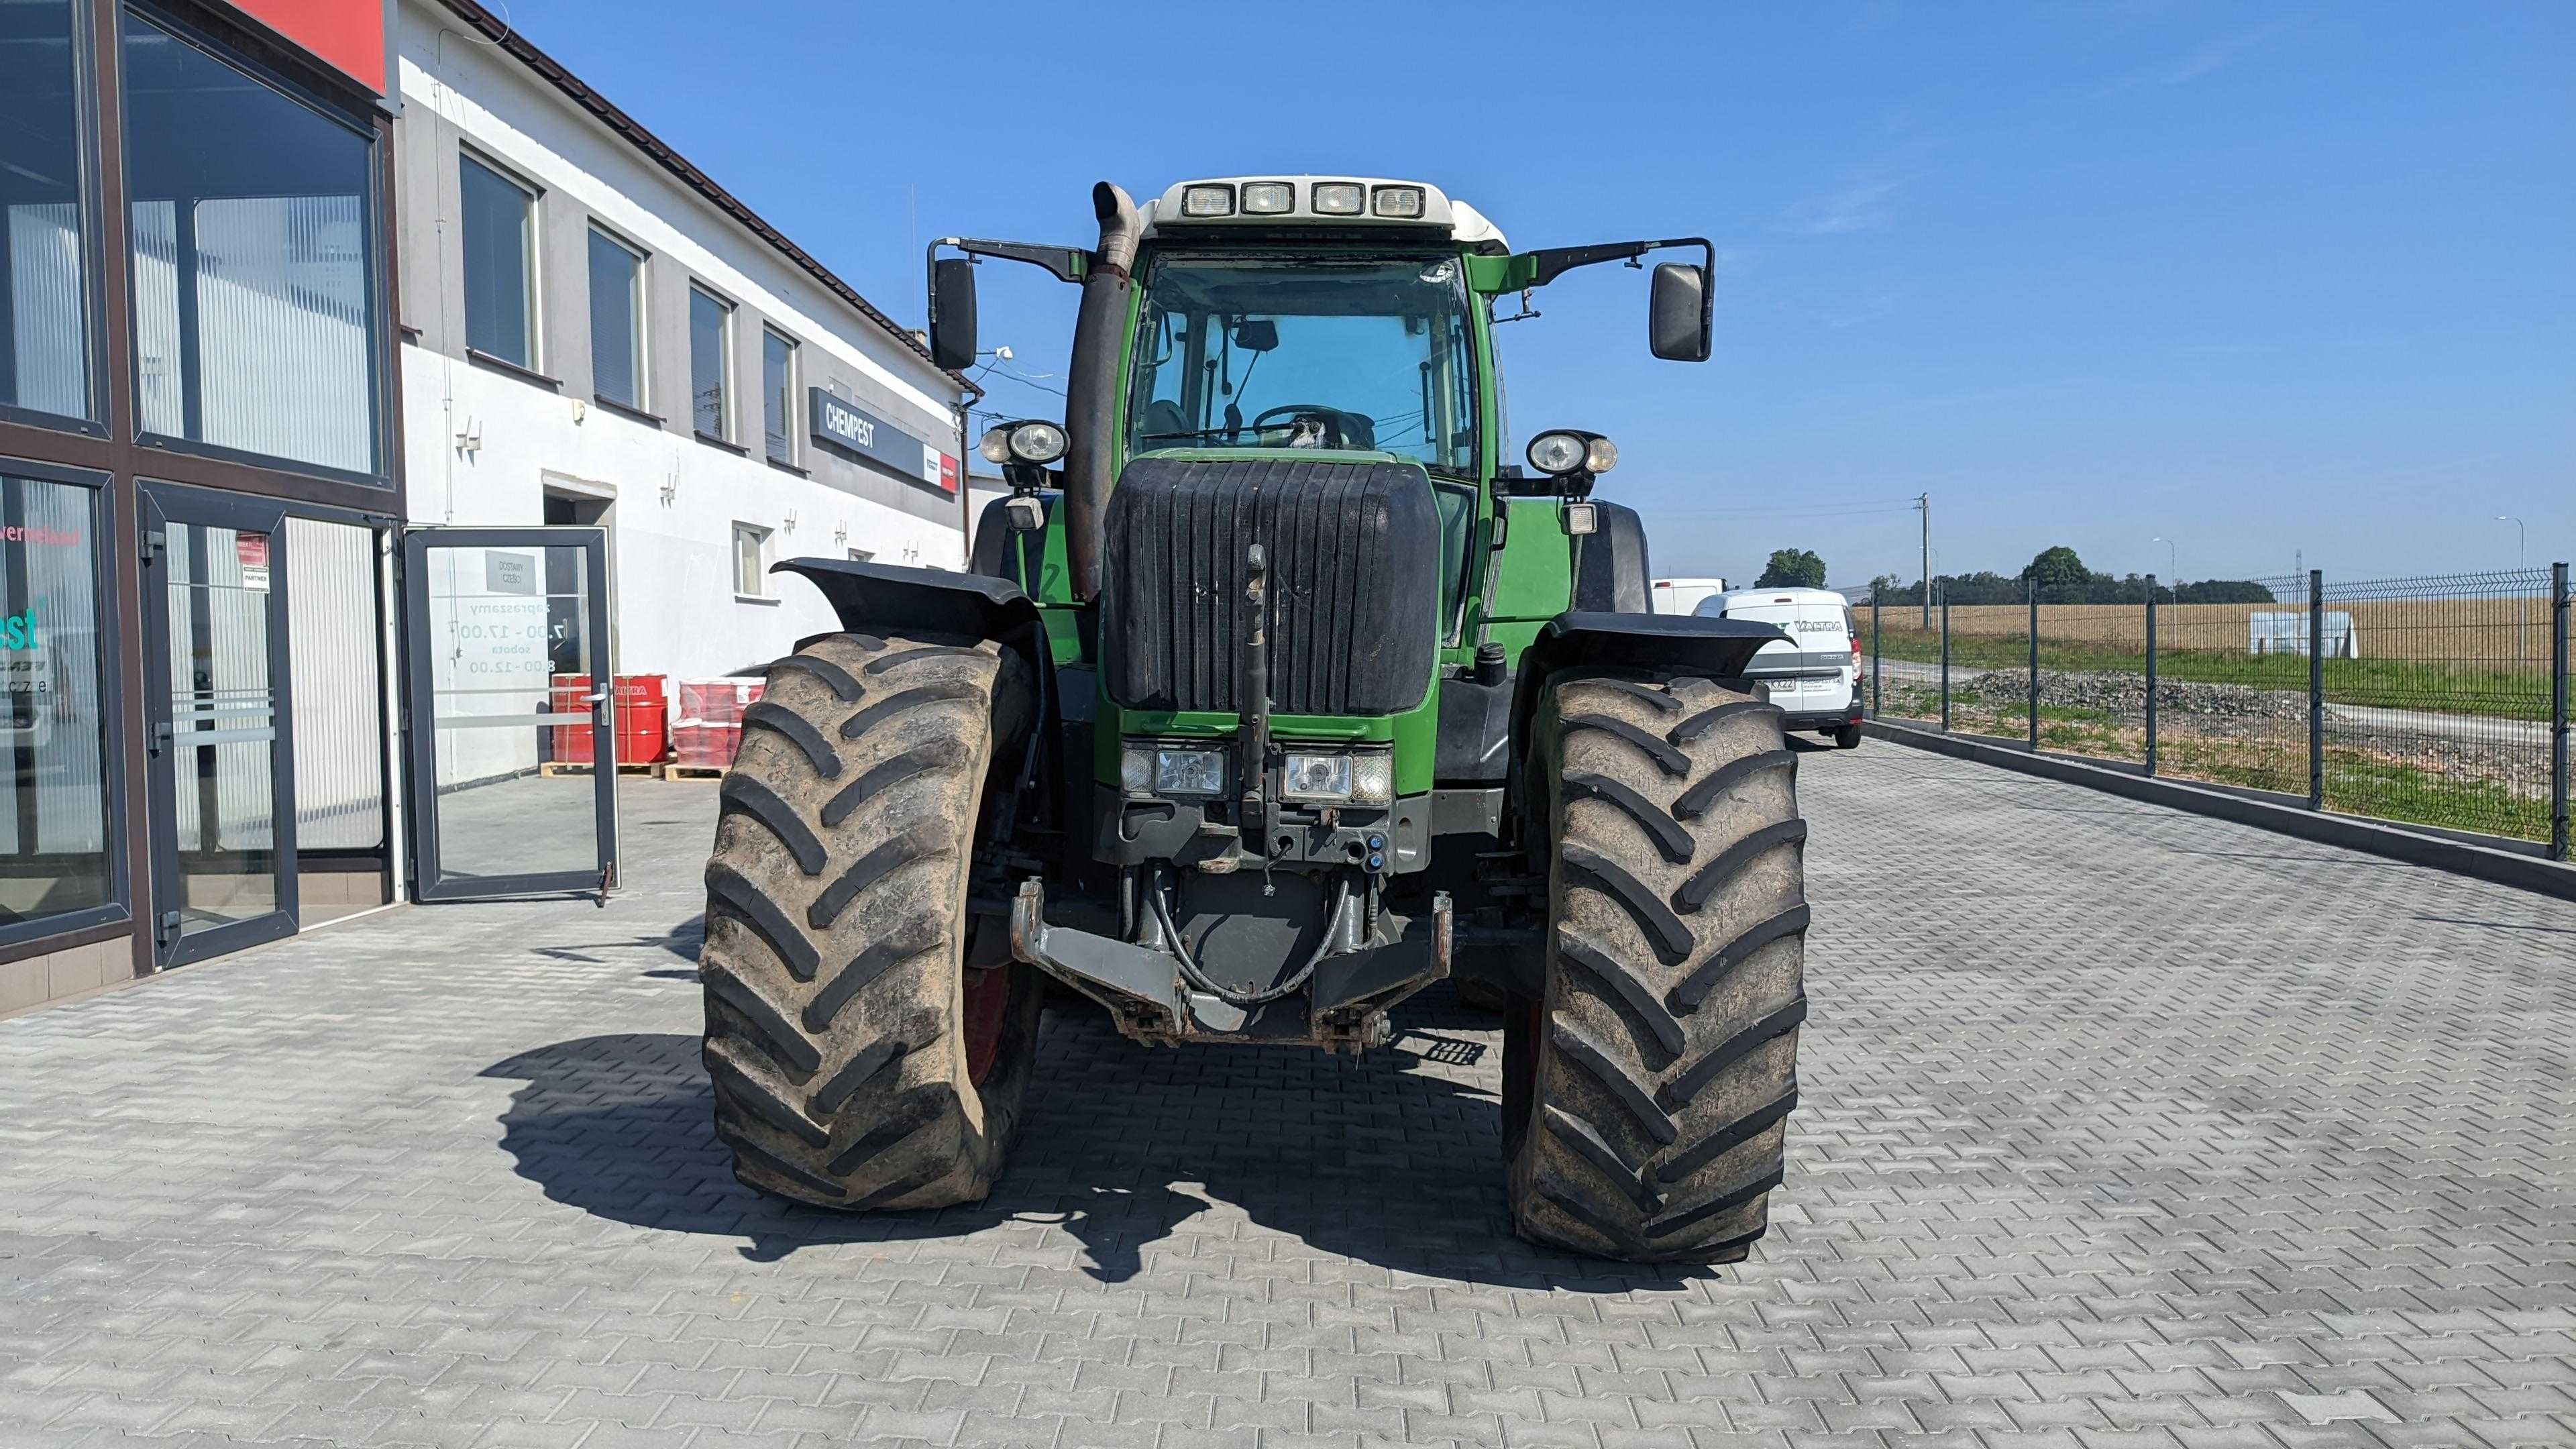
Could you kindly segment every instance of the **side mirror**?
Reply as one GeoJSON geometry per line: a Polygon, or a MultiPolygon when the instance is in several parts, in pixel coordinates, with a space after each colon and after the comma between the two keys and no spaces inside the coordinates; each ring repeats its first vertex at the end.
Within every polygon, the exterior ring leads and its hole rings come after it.
{"type": "Polygon", "coordinates": [[[974,262],[965,258],[947,258],[933,263],[930,302],[930,349],[936,365],[952,372],[974,367],[977,354],[977,313],[974,262]]]}
{"type": "Polygon", "coordinates": [[[1652,269],[1649,327],[1651,355],[1663,360],[1703,362],[1711,355],[1711,301],[1706,273],[1698,266],[1681,263],[1660,263],[1652,269]]]}
{"type": "Polygon", "coordinates": [[[1244,319],[1236,325],[1233,337],[1234,345],[1248,352],[1263,353],[1276,349],[1280,343],[1275,319],[1244,319]]]}

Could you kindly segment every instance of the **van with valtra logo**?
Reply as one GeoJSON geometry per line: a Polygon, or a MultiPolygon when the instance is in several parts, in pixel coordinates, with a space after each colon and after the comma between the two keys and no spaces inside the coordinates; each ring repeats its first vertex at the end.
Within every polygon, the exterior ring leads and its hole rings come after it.
{"type": "Polygon", "coordinates": [[[1812,730],[1832,738],[1839,748],[1856,748],[1860,742],[1859,643],[1847,600],[1839,592],[1808,588],[1751,588],[1727,591],[1702,600],[1695,611],[1701,616],[1769,624],[1786,632],[1790,638],[1765,644],[1747,667],[1747,676],[1766,686],[1769,699],[1784,710],[1784,730],[1812,730]]]}

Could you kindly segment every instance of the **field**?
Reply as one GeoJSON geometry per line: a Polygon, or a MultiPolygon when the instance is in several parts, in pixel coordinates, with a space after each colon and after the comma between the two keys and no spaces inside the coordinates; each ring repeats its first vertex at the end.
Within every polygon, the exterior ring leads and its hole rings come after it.
{"type": "MultiPolygon", "coordinates": [[[[2546,674],[2550,666],[2551,601],[2545,596],[2337,600],[2329,594],[2328,612],[2352,614],[2363,659],[2448,664],[2474,660],[2502,672],[2546,674]]],[[[2248,655],[2249,617],[2256,613],[2305,612],[2308,604],[2304,599],[2277,604],[2167,604],[2157,610],[2160,649],[2248,655]]],[[[2041,605],[2042,639],[2136,653],[2145,647],[2144,605],[2041,605]]],[[[2026,605],[1953,606],[1950,613],[1953,638],[2023,638],[2029,626],[2026,605]]],[[[1885,623],[1891,643],[1900,631],[1922,635],[1920,606],[1889,606],[1885,623]]],[[[1869,638],[1872,610],[1864,603],[1851,610],[1864,642],[1869,638]]],[[[1939,611],[1933,613],[1936,637],[1939,611]]]]}
{"type": "MultiPolygon", "coordinates": [[[[2353,614],[2362,658],[2325,660],[2325,697],[2329,703],[2537,721],[2549,718],[2548,600],[2473,599],[2330,606],[2353,614]],[[2516,604],[2530,605],[2529,623],[2515,620],[2516,604]]],[[[2310,662],[2302,654],[2253,654],[2247,647],[2247,616],[2265,606],[2185,605],[2159,608],[2158,669],[2161,678],[2306,694],[2310,662]]],[[[2144,611],[2142,606],[2043,605],[2040,611],[2040,663],[2043,670],[2144,673],[2144,611]]],[[[1955,670],[2019,669],[2028,665],[2028,610],[2018,605],[1952,608],[1950,652],[1955,670]]],[[[1888,608],[1878,644],[1887,659],[1929,663],[1940,659],[1939,633],[1921,630],[1919,609],[1888,608]]],[[[1871,609],[1853,610],[1864,651],[1872,645],[1871,609]]]]}

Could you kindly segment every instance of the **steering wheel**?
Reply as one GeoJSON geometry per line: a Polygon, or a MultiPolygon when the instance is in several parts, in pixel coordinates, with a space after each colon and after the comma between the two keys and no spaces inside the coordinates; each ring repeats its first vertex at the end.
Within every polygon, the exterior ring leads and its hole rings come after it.
{"type": "Polygon", "coordinates": [[[1249,426],[1256,434],[1271,424],[1274,418],[1292,422],[1302,419],[1312,419],[1323,426],[1326,446],[1337,449],[1375,447],[1373,420],[1362,415],[1318,404],[1298,403],[1267,408],[1257,415],[1249,426]]]}

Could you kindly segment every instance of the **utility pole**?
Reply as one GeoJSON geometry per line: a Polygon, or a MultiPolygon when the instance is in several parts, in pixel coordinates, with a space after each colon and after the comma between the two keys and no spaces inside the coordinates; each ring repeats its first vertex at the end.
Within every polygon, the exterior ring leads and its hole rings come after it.
{"type": "Polygon", "coordinates": [[[1916,503],[1921,515],[1922,553],[1922,629],[1928,633],[1931,627],[1931,593],[1932,589],[1931,550],[1929,539],[1929,522],[1930,508],[1928,491],[1918,496],[1916,503]]]}

